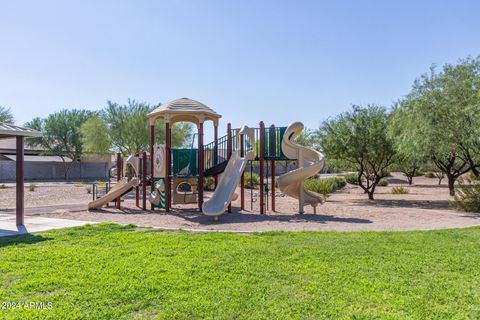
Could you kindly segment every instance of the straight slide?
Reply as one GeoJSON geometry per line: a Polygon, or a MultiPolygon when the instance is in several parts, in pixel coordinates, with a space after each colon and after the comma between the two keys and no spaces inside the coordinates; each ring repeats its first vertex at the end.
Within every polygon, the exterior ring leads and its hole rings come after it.
{"type": "MultiPolygon", "coordinates": [[[[239,132],[241,134],[245,134],[248,138],[248,143],[249,147],[244,157],[240,157],[240,149],[235,150],[230,158],[224,171],[221,175],[217,186],[212,196],[209,200],[205,201],[202,207],[202,212],[208,216],[212,216],[216,218],[220,215],[224,213],[230,203],[235,196],[235,192],[236,188],[239,183],[248,161],[252,159],[254,155],[253,148],[254,135],[253,130],[245,126],[243,126],[239,132]]],[[[237,147],[240,143],[236,143],[237,147]]]]}
{"type": "Polygon", "coordinates": [[[119,181],[107,194],[100,198],[93,201],[88,204],[88,209],[95,209],[103,206],[113,201],[117,198],[122,196],[127,193],[133,188],[138,185],[138,178],[134,177],[130,181],[126,178],[119,181]]]}

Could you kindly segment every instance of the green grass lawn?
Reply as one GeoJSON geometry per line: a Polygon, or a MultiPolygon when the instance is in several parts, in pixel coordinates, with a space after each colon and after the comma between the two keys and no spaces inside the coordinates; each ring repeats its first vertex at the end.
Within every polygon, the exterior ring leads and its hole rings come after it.
{"type": "Polygon", "coordinates": [[[249,234],[166,232],[148,230],[138,231],[132,226],[125,227],[109,224],[54,231],[42,234],[0,239],[0,302],[52,302],[52,310],[38,310],[23,308],[0,310],[0,319],[24,319],[38,317],[61,319],[175,318],[268,319],[277,318],[326,319],[451,319],[480,318],[480,228],[417,232],[337,233],[290,233],[284,232],[249,234]]]}

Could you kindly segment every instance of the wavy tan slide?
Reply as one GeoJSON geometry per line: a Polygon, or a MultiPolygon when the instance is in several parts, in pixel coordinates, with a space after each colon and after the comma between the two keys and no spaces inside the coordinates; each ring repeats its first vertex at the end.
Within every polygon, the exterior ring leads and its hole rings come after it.
{"type": "Polygon", "coordinates": [[[95,209],[105,205],[113,201],[117,198],[122,196],[127,193],[138,184],[138,178],[134,177],[129,181],[125,178],[119,181],[107,194],[100,198],[93,201],[88,204],[88,209],[95,209]]]}
{"type": "Polygon", "coordinates": [[[249,148],[244,157],[240,157],[240,149],[235,150],[230,158],[224,171],[221,175],[217,186],[211,198],[203,203],[202,210],[203,213],[208,216],[212,216],[218,219],[218,216],[224,213],[227,207],[236,195],[235,192],[237,186],[248,161],[253,159],[254,153],[253,149],[254,143],[254,137],[253,130],[248,128],[247,126],[243,126],[239,132],[241,134],[245,134],[248,138],[248,142],[249,148]]]}
{"type": "Polygon", "coordinates": [[[309,191],[304,189],[303,184],[306,179],[320,172],[324,165],[324,157],[320,152],[300,145],[295,142],[295,138],[299,135],[305,126],[300,122],[293,122],[286,130],[282,142],[282,150],[285,156],[290,159],[297,159],[300,168],[291,171],[283,175],[278,178],[278,185],[281,192],[288,196],[295,198],[299,200],[299,214],[304,213],[304,204],[312,205],[315,213],[317,205],[324,202],[324,197],[317,193],[309,191]]]}

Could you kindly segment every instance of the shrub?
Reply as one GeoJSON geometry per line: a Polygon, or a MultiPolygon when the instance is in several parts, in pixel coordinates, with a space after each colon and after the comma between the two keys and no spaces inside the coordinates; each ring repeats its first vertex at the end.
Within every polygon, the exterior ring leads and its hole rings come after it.
{"type": "Polygon", "coordinates": [[[383,178],[379,181],[378,186],[379,186],[383,187],[388,186],[389,183],[387,179],[385,178],[383,178]]]}
{"type": "Polygon", "coordinates": [[[436,177],[435,173],[431,172],[427,172],[423,175],[427,178],[434,178],[436,177]]]}
{"type": "Polygon", "coordinates": [[[87,194],[91,194],[92,190],[92,188],[90,187],[86,187],[86,190],[87,194]]]}
{"type": "Polygon", "coordinates": [[[409,193],[409,189],[402,186],[394,186],[393,188],[392,186],[391,193],[394,194],[407,194],[409,193]]]}
{"type": "Polygon", "coordinates": [[[97,180],[96,182],[95,180],[95,183],[97,186],[104,187],[108,184],[107,183],[106,181],[97,180]]]}
{"type": "Polygon", "coordinates": [[[213,191],[215,188],[215,182],[214,177],[206,177],[204,180],[204,190],[211,191],[213,191]]]}
{"type": "Polygon", "coordinates": [[[336,184],[337,189],[340,189],[346,186],[347,183],[345,177],[341,176],[337,176],[330,179],[334,179],[336,184]]]}
{"type": "Polygon", "coordinates": [[[5,189],[10,188],[4,184],[0,184],[0,189],[5,189]]]}
{"type": "Polygon", "coordinates": [[[457,191],[453,203],[458,209],[469,212],[473,212],[480,213],[480,182],[468,178],[466,179],[459,179],[459,183],[456,189],[457,191]]]}
{"type": "Polygon", "coordinates": [[[304,186],[307,190],[318,193],[323,195],[327,195],[332,193],[341,188],[343,188],[346,184],[346,180],[342,177],[331,177],[333,178],[321,179],[316,179],[314,178],[308,179],[304,182],[304,186]]]}
{"type": "Polygon", "coordinates": [[[29,191],[33,192],[39,187],[35,184],[31,183],[30,185],[29,183],[29,191]]]}
{"type": "Polygon", "coordinates": [[[245,188],[254,189],[259,186],[260,182],[260,178],[258,174],[254,173],[247,172],[244,174],[244,178],[245,188]]]}
{"type": "MultiPolygon", "coordinates": [[[[358,185],[358,174],[356,173],[350,173],[343,175],[343,176],[347,183],[351,184],[358,185]]],[[[363,178],[362,179],[363,181],[363,178]]]]}
{"type": "Polygon", "coordinates": [[[473,180],[480,180],[480,177],[475,176],[475,175],[471,170],[470,175],[470,179],[473,180]]]}

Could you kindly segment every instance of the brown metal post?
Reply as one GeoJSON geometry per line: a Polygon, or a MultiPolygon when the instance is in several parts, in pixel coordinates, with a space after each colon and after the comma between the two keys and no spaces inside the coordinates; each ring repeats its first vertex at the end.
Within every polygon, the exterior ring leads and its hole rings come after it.
{"type": "MultiPolygon", "coordinates": [[[[233,146],[232,140],[232,136],[231,123],[228,123],[227,126],[227,157],[229,160],[232,154],[232,144],[233,146]]],[[[228,213],[231,213],[231,209],[232,207],[230,202],[227,208],[228,213]]]]}
{"type": "MultiPolygon", "coordinates": [[[[166,203],[165,208],[166,212],[169,212],[171,207],[171,174],[170,176],[171,168],[171,131],[170,124],[169,122],[165,122],[166,134],[166,152],[165,175],[166,181],[165,185],[166,199],[166,203]]],[[[153,184],[152,187],[153,189],[153,184]]]]}
{"type": "Polygon", "coordinates": [[[271,206],[272,212],[274,212],[276,211],[275,206],[275,202],[276,198],[275,197],[276,193],[275,189],[276,185],[275,180],[275,160],[271,160],[271,206]]]}
{"type": "Polygon", "coordinates": [[[198,173],[199,177],[198,188],[198,202],[199,210],[202,211],[202,208],[204,200],[204,166],[204,145],[203,141],[204,135],[204,124],[202,121],[200,124],[199,122],[198,135],[198,173]]]}
{"type": "MultiPolygon", "coordinates": [[[[139,204],[140,190],[138,183],[135,188],[135,194],[136,202],[136,206],[139,207],[139,204]]],[[[135,156],[138,160],[139,162],[139,154],[137,153],[136,152],[135,156]]],[[[137,181],[141,178],[137,176],[137,181]]]]}
{"type": "MultiPolygon", "coordinates": [[[[116,179],[117,177],[117,182],[118,184],[121,179],[122,166],[122,162],[121,153],[117,153],[116,166],[117,164],[117,172],[116,179]]],[[[116,208],[119,209],[120,209],[121,199],[120,195],[116,200],[116,208]]]]}
{"type": "Polygon", "coordinates": [[[16,225],[24,225],[24,137],[18,135],[16,138],[16,225]]]}
{"type": "MultiPolygon", "coordinates": [[[[275,160],[271,160],[271,208],[272,212],[276,212],[275,205],[275,199],[276,201],[275,194],[276,196],[275,187],[275,180],[276,176],[275,164],[275,160]]],[[[276,137],[277,139],[275,126],[272,124],[270,128],[270,140],[269,138],[270,145],[269,152],[271,157],[275,157],[277,154],[276,146],[277,148],[276,137]]]]}
{"type": "Polygon", "coordinates": [[[259,149],[260,157],[260,214],[265,214],[264,201],[264,173],[265,175],[264,168],[264,161],[265,163],[264,157],[264,153],[265,127],[263,121],[261,121],[260,124],[260,151],[259,149]]]}
{"type": "MultiPolygon", "coordinates": [[[[214,127],[214,154],[213,152],[214,165],[215,167],[218,163],[218,125],[215,124],[214,127]]],[[[215,175],[214,178],[215,188],[217,187],[218,183],[218,175],[215,175]]]]}
{"type": "MultiPolygon", "coordinates": [[[[153,194],[154,190],[154,184],[153,180],[154,174],[154,155],[155,135],[155,125],[150,125],[150,179],[151,191],[153,194]]],[[[152,203],[151,208],[151,210],[154,210],[154,207],[152,203]]]]}
{"type": "MultiPolygon", "coordinates": [[[[244,172],[242,172],[240,183],[240,194],[241,206],[241,210],[244,210],[245,193],[244,177],[244,172]]],[[[242,133],[240,136],[240,155],[241,157],[245,157],[244,142],[244,136],[242,133]]]]}
{"type": "Polygon", "coordinates": [[[142,167],[142,208],[143,210],[147,210],[146,202],[147,198],[147,153],[145,152],[143,152],[142,167]]]}

